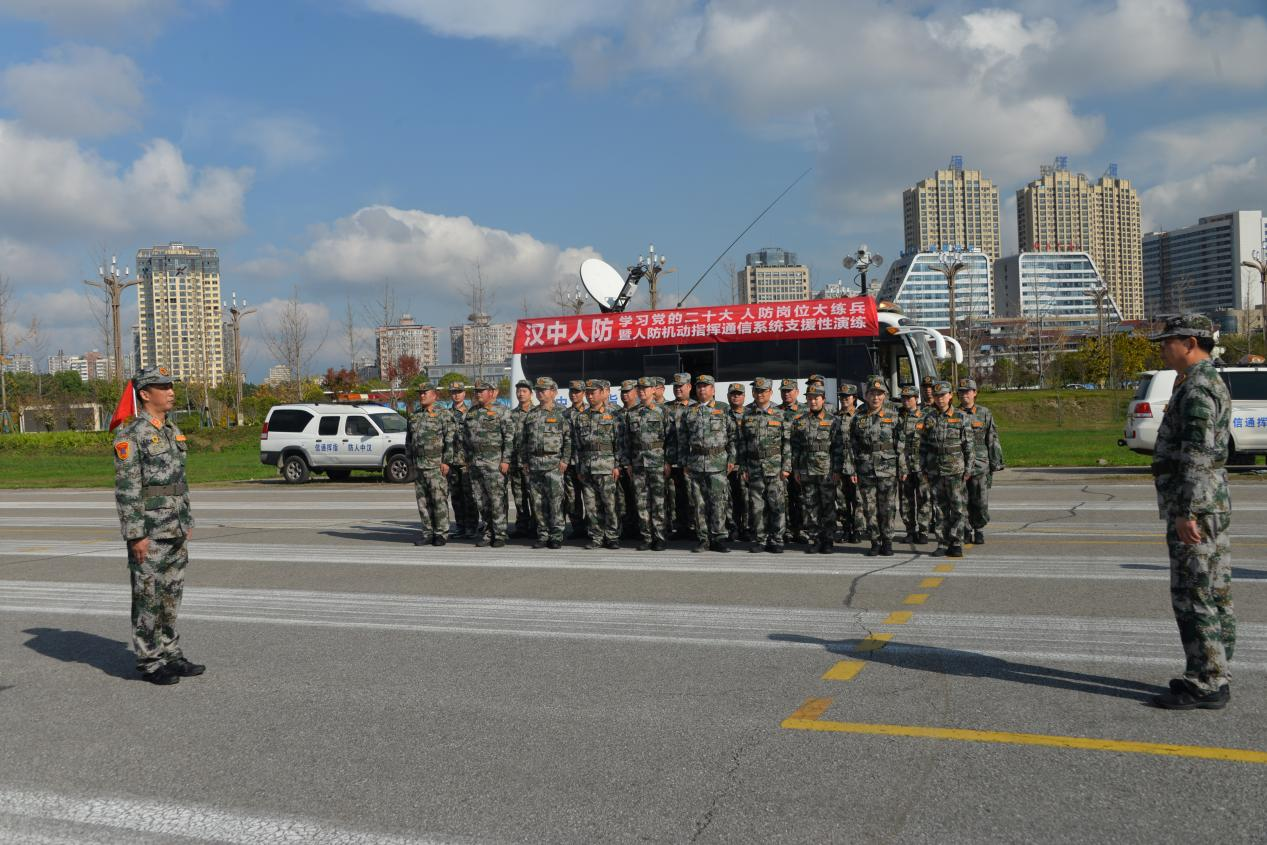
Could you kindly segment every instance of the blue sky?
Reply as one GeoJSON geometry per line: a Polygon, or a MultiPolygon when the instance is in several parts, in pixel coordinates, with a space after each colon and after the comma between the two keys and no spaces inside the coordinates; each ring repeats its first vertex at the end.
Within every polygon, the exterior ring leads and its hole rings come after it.
{"type": "MultiPolygon", "coordinates": [[[[900,191],[958,153],[1001,186],[1003,243],[1015,244],[1014,191],[1057,154],[1094,177],[1112,160],[1141,189],[1146,226],[1184,225],[1207,213],[1267,205],[1267,64],[1260,56],[1267,34],[1261,3],[1140,0],[1050,5],[809,0],[610,0],[601,4],[569,0],[271,0],[267,3],[206,0],[0,0],[0,271],[15,287],[11,337],[38,315],[41,332],[27,352],[80,352],[105,346],[79,280],[92,274],[103,249],[132,265],[137,248],[176,240],[220,249],[225,287],[258,304],[246,362],[256,378],[272,364],[262,336],[295,285],[323,345],[313,356],[313,370],[347,360],[339,322],[350,298],[358,317],[387,283],[418,319],[443,327],[463,319],[465,286],[479,266],[499,320],[549,311],[551,288],[573,285],[579,260],[594,254],[622,267],[653,241],[679,271],[665,279],[668,290],[689,285],[749,220],[807,166],[815,169],[727,257],[741,264],[745,251],[775,245],[798,251],[821,285],[840,277],[839,259],[864,241],[889,257],[901,250],[900,191]]],[[[722,301],[730,294],[721,272],[714,270],[695,294],[700,301],[722,301]]]]}

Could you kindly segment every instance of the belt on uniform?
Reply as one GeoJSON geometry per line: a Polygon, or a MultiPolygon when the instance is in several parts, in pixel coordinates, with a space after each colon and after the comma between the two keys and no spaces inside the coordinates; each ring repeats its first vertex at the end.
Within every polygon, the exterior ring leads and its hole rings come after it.
{"type": "Polygon", "coordinates": [[[164,485],[143,485],[142,494],[145,498],[183,495],[188,492],[187,484],[183,482],[164,485]]]}
{"type": "Polygon", "coordinates": [[[689,452],[694,455],[716,456],[727,452],[727,446],[710,446],[692,445],[689,452]]]}

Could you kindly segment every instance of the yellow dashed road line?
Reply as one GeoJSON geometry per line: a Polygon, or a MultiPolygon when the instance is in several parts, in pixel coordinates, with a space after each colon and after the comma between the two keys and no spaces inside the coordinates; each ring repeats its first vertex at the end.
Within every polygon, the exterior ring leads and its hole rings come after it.
{"type": "Polygon", "coordinates": [[[848,681],[853,679],[863,668],[866,664],[862,661],[852,660],[842,660],[833,665],[827,672],[822,675],[822,680],[848,681]]]}
{"type": "Polygon", "coordinates": [[[929,594],[925,593],[915,593],[907,595],[903,602],[905,605],[923,605],[929,597],[929,594]]]}
{"type": "Polygon", "coordinates": [[[908,623],[914,614],[910,611],[894,611],[884,620],[883,624],[901,625],[908,623]]]}
{"type": "Polygon", "coordinates": [[[941,577],[927,577],[922,580],[919,585],[922,588],[935,588],[940,586],[945,579],[941,577]]]}

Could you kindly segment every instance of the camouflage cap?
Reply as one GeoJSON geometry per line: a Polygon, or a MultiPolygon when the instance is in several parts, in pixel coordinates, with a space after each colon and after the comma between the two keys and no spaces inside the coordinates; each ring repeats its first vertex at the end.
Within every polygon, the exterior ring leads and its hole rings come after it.
{"type": "Polygon", "coordinates": [[[570,392],[583,392],[586,388],[586,382],[583,380],[572,380],[569,384],[569,388],[570,392]]]}
{"type": "Polygon", "coordinates": [[[949,394],[953,391],[950,382],[944,380],[940,380],[932,383],[932,391],[933,395],[944,395],[949,394]]]}
{"type": "Polygon", "coordinates": [[[825,392],[822,384],[816,383],[812,383],[807,386],[806,393],[806,397],[820,396],[824,396],[825,392]]]}
{"type": "Polygon", "coordinates": [[[746,394],[746,390],[743,384],[737,382],[729,384],[728,395],[737,394],[746,394]]]}
{"type": "Polygon", "coordinates": [[[654,388],[656,379],[655,377],[644,376],[639,378],[636,383],[637,387],[644,389],[654,388]]]}
{"type": "Polygon", "coordinates": [[[429,379],[425,379],[416,386],[416,391],[420,393],[437,390],[437,385],[429,379]]]}
{"type": "Polygon", "coordinates": [[[781,380],[780,390],[785,391],[792,390],[796,390],[798,386],[797,384],[797,380],[793,378],[785,378],[781,380]]]}
{"type": "Polygon", "coordinates": [[[752,383],[753,392],[771,390],[773,386],[772,382],[769,378],[763,377],[756,377],[752,383]]]}
{"type": "Polygon", "coordinates": [[[653,387],[662,387],[666,386],[666,381],[664,377],[656,376],[651,377],[653,387]]]}
{"type": "Polygon", "coordinates": [[[673,375],[673,386],[683,386],[690,385],[692,380],[691,373],[679,373],[673,375]]]}
{"type": "Polygon", "coordinates": [[[963,378],[959,380],[958,389],[959,392],[963,392],[971,390],[974,391],[978,389],[977,384],[972,378],[963,378]]]}
{"type": "Polygon", "coordinates": [[[638,381],[633,379],[629,379],[621,382],[620,388],[622,392],[627,392],[635,390],[638,385],[638,381]]]}
{"type": "Polygon", "coordinates": [[[812,373],[807,378],[807,383],[814,383],[814,382],[825,385],[826,381],[825,377],[820,374],[812,373]]]}
{"type": "Polygon", "coordinates": [[[841,382],[838,387],[837,395],[840,397],[847,396],[858,396],[858,389],[856,385],[850,382],[841,382]]]}
{"type": "Polygon", "coordinates": [[[933,375],[925,375],[922,379],[921,384],[925,387],[930,387],[935,384],[936,380],[933,375]]]}
{"type": "Polygon", "coordinates": [[[474,390],[477,392],[485,390],[496,390],[497,386],[492,382],[486,379],[477,379],[474,384],[474,390]]]}
{"type": "Polygon", "coordinates": [[[154,366],[144,368],[137,373],[133,379],[134,388],[138,390],[157,385],[172,385],[174,381],[170,370],[165,366],[154,366]]]}
{"type": "Polygon", "coordinates": [[[602,379],[590,379],[585,382],[585,389],[588,391],[609,391],[611,386],[609,381],[602,379]]]}
{"type": "Polygon", "coordinates": [[[919,390],[913,386],[906,386],[900,392],[901,399],[914,398],[919,398],[919,390]]]}
{"type": "Polygon", "coordinates": [[[450,382],[448,389],[451,393],[464,392],[467,390],[467,386],[460,380],[450,382]]]}
{"type": "Polygon", "coordinates": [[[536,379],[534,387],[535,390],[557,389],[557,383],[551,378],[547,376],[541,376],[536,379]]]}
{"type": "Polygon", "coordinates": [[[865,386],[867,392],[879,392],[888,393],[888,386],[883,377],[874,375],[867,378],[865,386]]]}
{"type": "Polygon", "coordinates": [[[1174,337],[1214,338],[1214,329],[1212,321],[1203,314],[1191,313],[1167,318],[1162,329],[1159,333],[1150,336],[1149,340],[1155,342],[1174,337]]]}
{"type": "Polygon", "coordinates": [[[715,379],[712,375],[702,374],[695,377],[694,381],[696,385],[715,385],[715,379]]]}
{"type": "Polygon", "coordinates": [[[515,389],[521,388],[525,388],[532,389],[533,385],[526,379],[521,379],[515,383],[515,389]]]}

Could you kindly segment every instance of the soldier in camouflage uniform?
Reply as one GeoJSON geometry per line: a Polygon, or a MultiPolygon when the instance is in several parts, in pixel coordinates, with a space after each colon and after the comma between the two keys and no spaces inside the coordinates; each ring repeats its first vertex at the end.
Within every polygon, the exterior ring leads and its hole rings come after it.
{"type": "Polygon", "coordinates": [[[819,383],[807,386],[808,409],[792,420],[791,445],[794,475],[802,490],[802,507],[805,529],[810,539],[809,553],[830,554],[833,550],[836,490],[843,464],[843,438],[840,418],[827,412],[823,387],[819,383]]]}
{"type": "Polygon", "coordinates": [[[534,386],[538,403],[526,416],[518,434],[516,450],[529,474],[529,488],[537,533],[533,548],[561,549],[566,519],[563,481],[572,456],[572,426],[563,409],[556,407],[557,385],[553,379],[544,376],[537,378],[534,386]]]}
{"type": "MultiPolygon", "coordinates": [[[[570,463],[564,474],[564,504],[569,516],[571,527],[570,537],[580,537],[587,533],[586,524],[583,489],[579,474],[579,469],[575,463],[570,463]]],[[[564,416],[573,430],[573,442],[575,442],[575,428],[577,420],[587,407],[584,380],[572,380],[569,385],[569,405],[564,412],[564,416]]]]}
{"type": "Polygon", "coordinates": [[[715,379],[710,375],[700,375],[695,378],[697,402],[685,412],[678,430],[694,516],[697,545],[692,552],[715,551],[728,553],[726,523],[726,516],[730,507],[727,475],[736,468],[736,425],[727,407],[715,400],[715,379]]]}
{"type": "Polygon", "coordinates": [[[467,463],[463,438],[463,424],[469,405],[466,400],[466,386],[460,380],[449,385],[451,404],[450,412],[454,422],[458,446],[455,450],[448,480],[453,508],[453,517],[456,524],[455,539],[473,539],[477,536],[479,527],[479,514],[474,502],[474,494],[470,472],[467,463]]]}
{"type": "MultiPolygon", "coordinates": [[[[743,477],[742,459],[738,458],[735,471],[728,473],[728,482],[731,506],[727,513],[727,526],[728,538],[730,542],[750,539],[748,496],[747,485],[743,477]]],[[[746,392],[742,383],[731,383],[727,393],[727,400],[729,411],[736,425],[736,432],[741,431],[740,427],[745,411],[746,392]]],[[[741,453],[737,446],[737,456],[741,453]]]]}
{"type": "Polygon", "coordinates": [[[133,647],[137,657],[137,667],[146,681],[166,686],[203,673],[206,668],[184,658],[175,624],[182,596],[193,522],[185,473],[187,446],[186,438],[166,416],[176,402],[172,379],[166,367],[150,367],[139,371],[133,382],[139,395],[140,409],[137,416],[117,428],[114,439],[116,504],[127,549],[132,594],[131,615],[133,647]]]}
{"type": "MultiPolygon", "coordinates": [[[[837,505],[836,516],[841,528],[840,535],[845,542],[859,542],[867,531],[867,521],[863,511],[859,488],[849,475],[843,473],[837,488],[837,505]]],[[[852,420],[858,412],[858,387],[850,382],[841,382],[837,390],[838,406],[834,413],[841,420],[842,434],[847,441],[852,420]]]]}
{"type": "Polygon", "coordinates": [[[920,544],[928,542],[931,513],[931,491],[920,462],[920,450],[924,425],[925,411],[919,407],[919,390],[912,385],[901,390],[902,406],[899,412],[906,452],[907,478],[900,486],[900,511],[907,533],[905,541],[920,544]]]}
{"type": "Polygon", "coordinates": [[[970,541],[979,546],[985,542],[983,530],[989,521],[988,499],[994,473],[1004,468],[1001,446],[993,417],[989,409],[976,404],[977,386],[973,379],[965,378],[960,380],[958,388],[960,411],[969,423],[974,437],[974,457],[966,487],[968,508],[965,535],[971,529],[970,541]]]}
{"type": "MultiPolygon", "coordinates": [[[[800,542],[811,542],[805,533],[802,502],[803,498],[799,482],[794,474],[788,478],[787,502],[788,508],[783,541],[800,542]]],[[[777,408],[790,434],[793,419],[806,410],[806,406],[798,401],[799,389],[795,378],[783,378],[780,383],[781,404],[777,408]]]]}
{"type": "Polygon", "coordinates": [[[966,508],[966,494],[965,485],[974,455],[974,439],[963,415],[951,405],[951,384],[945,381],[937,381],[933,387],[934,408],[926,414],[921,447],[921,465],[930,483],[935,501],[941,516],[941,528],[934,556],[963,557],[961,542],[966,508]]]}
{"type": "Polygon", "coordinates": [[[769,378],[759,377],[752,382],[754,400],[745,410],[739,427],[739,453],[742,475],[747,487],[749,523],[752,543],[750,552],[782,553],[783,549],[787,503],[787,480],[792,470],[790,427],[785,421],[782,412],[771,404],[773,384],[769,378]]]}
{"type": "MultiPolygon", "coordinates": [[[[922,376],[921,384],[922,398],[921,403],[924,414],[927,415],[935,406],[932,391],[933,386],[939,379],[931,374],[922,376]]],[[[939,507],[935,496],[930,496],[930,512],[929,533],[939,536],[941,522],[939,518],[939,507]]]]}
{"type": "Polygon", "coordinates": [[[1168,709],[1222,709],[1230,700],[1230,667],[1237,633],[1231,597],[1232,568],[1229,533],[1231,506],[1225,464],[1230,442],[1231,396],[1210,359],[1215,337],[1212,322],[1202,314],[1190,314],[1168,319],[1162,331],[1149,339],[1160,342],[1162,361],[1180,374],[1158,430],[1152,466],[1160,516],[1166,522],[1173,609],[1186,659],[1184,675],[1171,681],[1169,691],[1153,699],[1156,705],[1168,709]]]}
{"type": "MultiPolygon", "coordinates": [[[[515,508],[515,526],[511,536],[518,538],[536,536],[530,489],[529,472],[525,461],[522,461],[517,451],[512,451],[509,477],[511,494],[515,508]]],[[[510,411],[513,431],[516,441],[527,414],[532,408],[533,385],[525,379],[521,379],[515,384],[516,405],[510,411]]]]}
{"type": "Polygon", "coordinates": [[[632,483],[638,531],[642,542],[637,547],[639,551],[661,551],[665,549],[665,488],[668,465],[666,461],[666,418],[662,409],[655,402],[655,377],[643,377],[638,380],[638,395],[641,403],[626,414],[624,471],[632,483]]]}
{"type": "Polygon", "coordinates": [[[847,433],[847,448],[843,449],[844,464],[843,475],[847,475],[858,490],[870,543],[867,556],[891,556],[893,527],[898,503],[898,487],[907,478],[906,447],[902,423],[893,407],[887,403],[887,386],[882,376],[873,375],[866,381],[865,410],[854,415],[847,433]]]}
{"type": "Polygon", "coordinates": [[[666,487],[666,530],[671,536],[679,539],[694,535],[694,519],[685,472],[686,453],[679,432],[683,417],[692,404],[691,395],[692,378],[690,373],[678,373],[673,376],[673,392],[675,398],[660,406],[666,415],[667,429],[667,458],[670,462],[671,472],[666,487]]]}
{"type": "Polygon", "coordinates": [[[481,379],[475,383],[477,405],[465,414],[462,430],[476,504],[484,525],[475,545],[480,546],[504,547],[507,537],[507,496],[506,483],[514,441],[513,423],[507,410],[495,404],[498,389],[494,383],[481,379]]]}
{"type": "MultiPolygon", "coordinates": [[[[626,539],[634,539],[640,535],[636,502],[637,498],[632,479],[628,473],[622,473],[617,483],[617,511],[621,525],[621,538],[626,539]]],[[[638,380],[634,379],[622,380],[620,387],[620,407],[615,409],[615,413],[622,426],[626,425],[629,413],[639,406],[638,380]]]]}
{"type": "Polygon", "coordinates": [[[452,415],[435,407],[437,396],[436,386],[428,380],[418,386],[419,395],[418,410],[410,416],[406,440],[406,450],[415,467],[415,493],[421,524],[421,534],[414,542],[414,546],[431,545],[440,546],[445,545],[449,528],[448,477],[457,445],[457,434],[452,415]]]}
{"type": "Polygon", "coordinates": [[[573,444],[574,462],[577,465],[584,495],[589,541],[584,548],[593,550],[600,547],[619,549],[619,523],[616,508],[616,485],[620,474],[619,469],[624,450],[622,425],[608,405],[611,383],[600,379],[589,379],[586,383],[589,408],[576,419],[573,444]]]}

